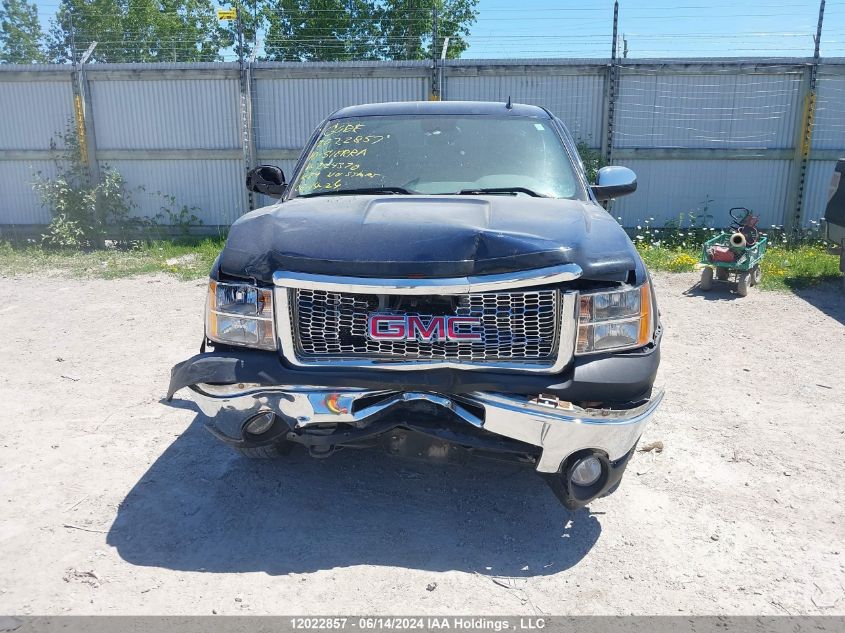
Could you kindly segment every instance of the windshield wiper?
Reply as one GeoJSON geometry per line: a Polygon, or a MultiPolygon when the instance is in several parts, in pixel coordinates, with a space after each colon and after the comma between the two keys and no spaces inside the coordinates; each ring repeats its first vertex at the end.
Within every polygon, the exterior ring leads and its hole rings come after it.
{"type": "Polygon", "coordinates": [[[524,187],[498,187],[494,188],[478,188],[464,189],[457,192],[457,195],[473,195],[494,194],[498,193],[509,194],[524,193],[533,197],[547,197],[532,190],[524,187]]]}
{"type": "Polygon", "coordinates": [[[362,188],[342,189],[338,190],[313,192],[296,196],[303,198],[322,196],[349,195],[387,194],[396,194],[409,195],[415,193],[401,187],[389,186],[387,187],[376,187],[362,188]]]}

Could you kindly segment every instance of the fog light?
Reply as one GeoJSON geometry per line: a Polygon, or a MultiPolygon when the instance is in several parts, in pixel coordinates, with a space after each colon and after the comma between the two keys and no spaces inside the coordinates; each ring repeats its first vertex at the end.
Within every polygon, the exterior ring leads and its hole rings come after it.
{"type": "Polygon", "coordinates": [[[593,485],[598,481],[602,473],[602,466],[600,460],[593,456],[589,456],[578,461],[571,472],[570,478],[572,483],[579,486],[586,487],[593,485]]]}
{"type": "Polygon", "coordinates": [[[253,435],[260,435],[268,431],[272,426],[275,420],[275,414],[271,412],[263,412],[249,419],[245,425],[245,431],[253,435]]]}

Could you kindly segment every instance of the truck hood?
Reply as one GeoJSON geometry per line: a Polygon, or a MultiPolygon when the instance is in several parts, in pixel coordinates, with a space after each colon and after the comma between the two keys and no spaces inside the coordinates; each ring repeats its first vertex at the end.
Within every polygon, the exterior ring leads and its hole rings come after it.
{"type": "Polygon", "coordinates": [[[475,196],[419,196],[381,195],[297,198],[243,215],[231,227],[226,245],[219,258],[219,271],[225,275],[271,282],[273,272],[280,270],[305,273],[380,278],[425,277],[438,278],[503,273],[571,263],[581,266],[584,279],[626,281],[633,270],[639,279],[642,275],[640,259],[623,229],[599,206],[590,202],[505,195],[475,196]]]}

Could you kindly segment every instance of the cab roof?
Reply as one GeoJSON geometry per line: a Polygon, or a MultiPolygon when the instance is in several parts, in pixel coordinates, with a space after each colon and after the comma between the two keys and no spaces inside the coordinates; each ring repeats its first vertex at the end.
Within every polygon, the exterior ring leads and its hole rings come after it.
{"type": "Polygon", "coordinates": [[[407,102],[394,102],[367,104],[346,107],[338,110],[329,116],[329,120],[357,117],[395,115],[464,115],[529,117],[545,119],[552,118],[547,110],[538,106],[513,103],[511,108],[507,108],[506,102],[454,101],[411,101],[407,102]]]}

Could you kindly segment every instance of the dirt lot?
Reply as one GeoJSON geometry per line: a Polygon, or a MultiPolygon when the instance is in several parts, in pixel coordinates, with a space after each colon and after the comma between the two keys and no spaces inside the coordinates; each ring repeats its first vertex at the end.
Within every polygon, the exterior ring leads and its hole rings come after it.
{"type": "Polygon", "coordinates": [[[642,441],[662,440],[663,453],[637,453],[618,493],[574,514],[566,511],[532,472],[484,461],[464,467],[431,466],[352,450],[320,462],[296,453],[286,461],[254,463],[235,456],[203,430],[203,421],[185,394],[171,406],[162,403],[171,365],[193,353],[200,343],[203,284],[155,276],[113,281],[32,278],[0,279],[0,325],[3,335],[0,358],[0,613],[27,614],[397,613],[602,614],[845,614],[845,522],[841,473],[845,458],[845,297],[834,287],[794,295],[754,291],[744,300],[720,290],[703,296],[694,289],[695,275],[658,275],[656,280],[666,331],[661,380],[669,394],[642,441]]]}

